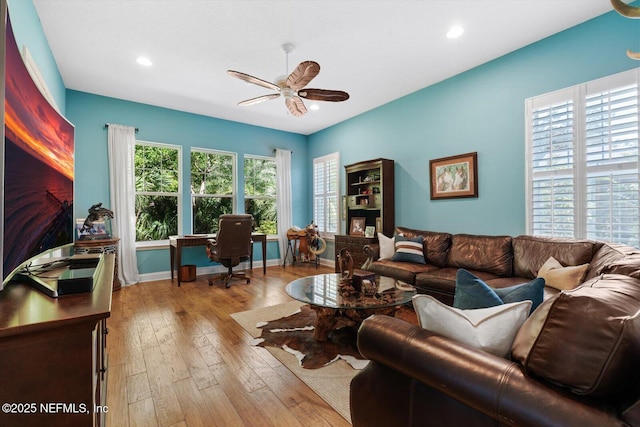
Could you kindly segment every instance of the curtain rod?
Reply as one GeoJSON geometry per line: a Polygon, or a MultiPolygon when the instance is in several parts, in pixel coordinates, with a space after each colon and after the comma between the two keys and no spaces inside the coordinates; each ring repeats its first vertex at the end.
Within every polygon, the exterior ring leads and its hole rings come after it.
{"type": "MultiPolygon", "coordinates": [[[[293,150],[280,149],[280,151],[281,150],[290,151],[292,154],[293,152],[293,150]]],[[[280,148],[275,148],[274,147],[273,152],[276,152],[280,148]]]]}
{"type": "MultiPolygon", "coordinates": [[[[111,123],[105,123],[104,128],[108,128],[110,124],[111,123]]],[[[140,129],[136,127],[135,130],[135,132],[138,132],[139,130],[140,129]]]]}

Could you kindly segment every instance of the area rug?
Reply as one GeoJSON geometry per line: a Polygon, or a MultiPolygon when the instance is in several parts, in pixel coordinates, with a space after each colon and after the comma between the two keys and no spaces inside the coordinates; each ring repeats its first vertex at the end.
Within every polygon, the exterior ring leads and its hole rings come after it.
{"type": "MultiPolygon", "coordinates": [[[[265,347],[286,367],[306,384],[350,423],[349,396],[349,388],[351,380],[358,371],[368,363],[358,355],[351,360],[346,353],[346,345],[336,352],[344,356],[338,358],[320,354],[315,362],[322,364],[322,368],[310,369],[302,367],[300,361],[301,355],[296,353],[305,353],[304,349],[292,349],[286,350],[282,348],[282,342],[270,345],[256,340],[254,343],[265,347]],[[317,360],[325,360],[331,363],[316,362],[317,360]],[[354,366],[348,363],[348,359],[354,366]]],[[[231,317],[253,337],[258,339],[265,328],[263,323],[285,318],[284,322],[273,324],[273,329],[304,329],[291,332],[295,335],[308,335],[307,343],[317,351],[321,344],[314,341],[312,337],[313,331],[309,326],[315,322],[315,313],[306,304],[296,301],[232,314],[231,317]]],[[[414,316],[411,310],[404,308],[398,316],[415,324],[414,316]]],[[[351,337],[353,340],[351,346],[355,349],[355,337],[351,337]]],[[[277,334],[279,332],[268,332],[265,336],[277,334]]],[[[327,353],[335,354],[336,350],[332,349],[327,353]]]]}

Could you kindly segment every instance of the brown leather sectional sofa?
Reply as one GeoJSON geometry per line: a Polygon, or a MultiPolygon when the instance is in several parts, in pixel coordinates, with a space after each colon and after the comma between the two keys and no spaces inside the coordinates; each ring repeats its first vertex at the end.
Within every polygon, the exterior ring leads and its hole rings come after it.
{"type": "MultiPolygon", "coordinates": [[[[551,255],[564,266],[573,266],[590,263],[584,279],[588,280],[602,273],[626,272],[621,263],[631,264],[631,273],[640,268],[640,250],[634,248],[589,240],[547,238],[523,235],[518,237],[453,234],[413,229],[397,226],[395,232],[409,238],[423,235],[423,250],[426,264],[422,264],[379,259],[379,245],[369,245],[362,248],[369,258],[363,267],[380,275],[396,278],[415,286],[420,293],[430,294],[445,303],[452,304],[455,290],[456,271],[460,268],[464,268],[495,288],[506,287],[529,281],[536,277],[538,271],[551,255]]],[[[552,288],[545,288],[545,299],[558,292],[552,288]]]]}
{"type": "Polygon", "coordinates": [[[407,426],[640,426],[640,249],[587,240],[569,240],[532,237],[454,235],[398,227],[397,231],[406,236],[424,235],[425,265],[376,260],[376,247],[367,248],[371,261],[367,269],[412,283],[421,291],[451,304],[455,287],[455,273],[459,267],[467,269],[494,287],[507,286],[531,280],[545,261],[552,256],[566,266],[590,263],[582,285],[570,291],[545,290],[546,300],[520,329],[516,341],[530,339],[531,347],[523,354],[513,354],[511,359],[498,357],[392,317],[375,315],[365,320],[358,333],[359,351],[371,361],[352,381],[350,395],[353,427],[407,426]]]}

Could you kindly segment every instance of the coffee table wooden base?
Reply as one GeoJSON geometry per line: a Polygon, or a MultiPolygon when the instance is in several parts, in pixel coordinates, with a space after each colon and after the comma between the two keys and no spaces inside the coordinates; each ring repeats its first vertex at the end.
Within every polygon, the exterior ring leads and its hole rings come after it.
{"type": "Polygon", "coordinates": [[[316,341],[326,341],[331,333],[336,330],[345,327],[353,328],[357,330],[364,319],[374,314],[380,314],[394,316],[397,307],[367,308],[357,309],[353,308],[347,309],[338,309],[311,305],[310,306],[316,313],[316,322],[313,337],[316,341]]]}

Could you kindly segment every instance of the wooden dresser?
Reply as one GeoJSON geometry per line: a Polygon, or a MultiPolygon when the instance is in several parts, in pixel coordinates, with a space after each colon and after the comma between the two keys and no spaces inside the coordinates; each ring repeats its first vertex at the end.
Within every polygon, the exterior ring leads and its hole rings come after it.
{"type": "Polygon", "coordinates": [[[107,333],[106,320],[110,315],[115,254],[105,254],[102,267],[98,273],[93,291],[52,298],[25,283],[10,283],[0,294],[0,402],[3,406],[0,415],[0,426],[105,426],[107,365],[106,340],[107,333]]]}
{"type": "MultiPolygon", "coordinates": [[[[339,235],[335,235],[335,250],[336,258],[342,249],[346,249],[351,255],[354,262],[354,269],[360,269],[367,259],[367,257],[363,251],[364,246],[369,244],[376,243],[378,241],[377,237],[370,238],[361,236],[339,235]]],[[[336,259],[335,271],[339,273],[339,264],[336,259]]]]}

